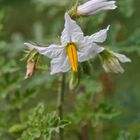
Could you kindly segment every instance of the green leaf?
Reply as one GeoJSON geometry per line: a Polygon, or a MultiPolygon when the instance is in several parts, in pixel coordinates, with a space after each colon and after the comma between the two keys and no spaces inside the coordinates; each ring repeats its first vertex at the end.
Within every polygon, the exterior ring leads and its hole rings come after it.
{"type": "Polygon", "coordinates": [[[10,133],[20,133],[27,128],[27,125],[25,124],[15,124],[17,125],[13,125],[9,130],[10,133]]]}

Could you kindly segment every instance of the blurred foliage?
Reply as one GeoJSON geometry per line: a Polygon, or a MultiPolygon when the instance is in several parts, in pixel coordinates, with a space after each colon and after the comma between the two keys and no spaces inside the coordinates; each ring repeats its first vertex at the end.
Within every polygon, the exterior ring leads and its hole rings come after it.
{"type": "Polygon", "coordinates": [[[60,120],[59,116],[58,118],[55,112],[50,113],[48,114],[45,109],[43,105],[41,104],[39,105],[38,105],[32,115],[30,116],[26,131],[24,131],[20,139],[21,140],[34,140],[38,138],[38,139],[42,137],[45,140],[49,140],[51,139],[51,135],[53,131],[58,132],[59,132],[59,128],[63,128],[70,123],[69,121],[65,120],[60,120]]]}
{"type": "MultiPolygon", "coordinates": [[[[24,53],[25,48],[23,44],[25,41],[34,42],[46,46],[51,43],[55,42],[59,42],[59,37],[63,28],[64,20],[64,12],[70,8],[77,0],[58,0],[15,0],[11,1],[7,0],[0,0],[0,82],[0,140],[14,140],[20,138],[26,140],[37,139],[41,136],[50,137],[52,131],[58,131],[59,128],[69,124],[69,119],[72,123],[64,128],[64,133],[65,139],[70,140],[84,139],[86,135],[87,139],[104,140],[140,140],[140,114],[139,110],[140,104],[139,99],[140,101],[140,76],[139,72],[140,66],[140,20],[139,16],[140,10],[140,2],[137,0],[117,0],[118,9],[102,13],[95,16],[82,19],[81,17],[78,22],[86,34],[90,34],[103,28],[110,24],[111,26],[105,46],[117,51],[124,52],[132,59],[132,64],[125,64],[125,73],[122,75],[116,75],[104,73],[99,62],[98,58],[94,60],[89,61],[91,69],[83,69],[83,73],[87,75],[82,75],[80,84],[78,89],[71,91],[68,86],[66,88],[64,112],[64,121],[59,119],[56,114],[52,112],[56,109],[56,104],[59,81],[57,76],[50,76],[48,67],[49,65],[49,59],[42,57],[40,58],[40,62],[33,76],[29,80],[24,80],[26,69],[26,63],[21,62],[20,60],[24,53]],[[37,104],[45,104],[45,107],[42,105],[37,104]]],[[[57,134],[53,133],[53,140],[57,134]]],[[[88,64],[83,63],[83,68],[88,64]]],[[[69,82],[67,78],[67,83],[69,82]]]]}

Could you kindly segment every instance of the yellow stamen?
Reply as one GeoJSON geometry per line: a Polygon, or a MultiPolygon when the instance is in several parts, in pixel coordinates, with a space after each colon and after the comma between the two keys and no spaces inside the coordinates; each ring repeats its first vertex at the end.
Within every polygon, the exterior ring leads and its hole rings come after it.
{"type": "Polygon", "coordinates": [[[69,61],[72,68],[73,73],[74,72],[77,72],[78,70],[78,57],[76,47],[76,45],[72,43],[68,44],[67,48],[67,52],[69,61]]]}

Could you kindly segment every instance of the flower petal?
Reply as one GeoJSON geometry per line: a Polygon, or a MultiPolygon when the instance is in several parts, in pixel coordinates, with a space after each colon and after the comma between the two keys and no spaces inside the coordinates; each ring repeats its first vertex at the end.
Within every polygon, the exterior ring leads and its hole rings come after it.
{"type": "Polygon", "coordinates": [[[124,73],[124,70],[120,64],[117,58],[113,58],[113,59],[108,60],[110,61],[106,61],[103,63],[103,67],[106,72],[120,73],[124,73]]]}
{"type": "Polygon", "coordinates": [[[64,47],[65,46],[69,43],[72,42],[78,42],[83,39],[83,33],[81,29],[74,20],[72,20],[68,14],[69,13],[65,13],[65,27],[62,33],[61,37],[61,41],[64,47]]]}
{"type": "Polygon", "coordinates": [[[65,53],[64,55],[64,51],[63,53],[59,55],[60,56],[51,60],[51,75],[62,72],[66,72],[70,70],[70,68],[71,68],[69,63],[68,58],[66,55],[65,53]]]}
{"type": "Polygon", "coordinates": [[[93,43],[89,45],[87,45],[84,47],[79,48],[78,55],[78,61],[81,62],[85,61],[94,57],[99,53],[103,51],[104,49],[105,48],[101,47],[94,43],[93,43]]]}
{"type": "Polygon", "coordinates": [[[98,13],[102,11],[109,10],[113,10],[117,8],[116,4],[115,6],[115,1],[107,1],[109,2],[104,2],[98,5],[98,7],[93,11],[89,13],[89,15],[93,15],[98,13]]]}
{"type": "Polygon", "coordinates": [[[117,59],[115,58],[113,59],[112,59],[110,63],[110,67],[112,71],[112,72],[119,73],[124,73],[124,70],[117,59]]]}
{"type": "Polygon", "coordinates": [[[24,43],[25,45],[31,49],[35,49],[41,54],[46,56],[50,58],[54,58],[58,56],[62,51],[64,48],[57,45],[53,44],[48,47],[44,47],[33,45],[29,43],[24,43]]]}
{"type": "Polygon", "coordinates": [[[90,36],[86,36],[90,38],[89,39],[93,41],[94,42],[100,42],[101,43],[105,41],[107,37],[107,32],[109,29],[110,25],[108,25],[106,29],[103,29],[98,32],[97,32],[90,36]]]}
{"type": "Polygon", "coordinates": [[[61,68],[62,70],[62,72],[66,72],[70,70],[71,68],[68,57],[65,58],[67,59],[65,59],[63,64],[61,68]]]}
{"type": "Polygon", "coordinates": [[[119,60],[119,61],[123,63],[127,62],[131,62],[131,59],[130,59],[126,56],[122,54],[112,52],[119,60]]]}
{"type": "Polygon", "coordinates": [[[108,62],[104,62],[102,66],[103,66],[103,69],[107,72],[111,72],[110,67],[108,64],[108,62]]]}

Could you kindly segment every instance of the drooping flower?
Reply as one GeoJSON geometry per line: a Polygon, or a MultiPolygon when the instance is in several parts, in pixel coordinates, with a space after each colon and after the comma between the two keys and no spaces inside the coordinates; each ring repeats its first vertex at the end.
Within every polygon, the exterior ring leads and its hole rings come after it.
{"type": "Polygon", "coordinates": [[[35,62],[33,60],[29,60],[27,63],[27,69],[26,74],[24,78],[25,79],[27,79],[32,76],[35,70],[35,62]]]}
{"type": "Polygon", "coordinates": [[[61,36],[61,45],[59,45],[53,44],[48,47],[42,47],[33,45],[29,43],[23,43],[31,49],[36,49],[39,53],[48,57],[51,59],[51,74],[53,74],[63,72],[68,72],[71,68],[73,72],[77,72],[78,70],[78,62],[82,62],[94,57],[99,53],[103,51],[104,49],[96,44],[95,42],[100,42],[100,43],[105,41],[107,36],[107,32],[109,28],[109,26],[108,25],[107,29],[104,29],[90,36],[84,36],[82,31],[80,27],[77,25],[75,21],[71,19],[69,15],[66,12],[65,15],[65,26],[61,36]]]}
{"type": "Polygon", "coordinates": [[[115,1],[101,0],[89,0],[89,1],[77,7],[77,13],[76,15],[84,16],[93,15],[98,13],[102,11],[108,10],[112,10],[116,8],[117,6],[115,5],[115,1]]]}
{"type": "Polygon", "coordinates": [[[116,53],[112,51],[106,49],[99,54],[99,55],[102,61],[104,70],[107,72],[119,73],[123,73],[124,71],[124,70],[120,64],[120,62],[122,63],[131,62],[131,60],[129,58],[122,54],[116,53]]]}

